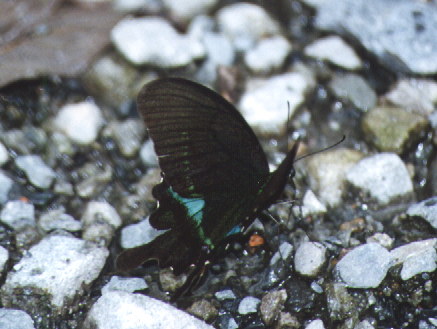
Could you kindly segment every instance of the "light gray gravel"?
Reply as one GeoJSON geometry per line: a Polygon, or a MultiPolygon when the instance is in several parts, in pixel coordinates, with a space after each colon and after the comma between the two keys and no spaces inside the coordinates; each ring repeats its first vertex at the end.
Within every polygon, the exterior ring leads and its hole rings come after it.
{"type": "Polygon", "coordinates": [[[6,147],[0,141],[0,167],[2,166],[8,161],[9,157],[6,147]]]}
{"type": "Polygon", "coordinates": [[[1,246],[0,247],[0,275],[2,275],[4,268],[5,265],[9,258],[9,254],[8,250],[1,246]]]}
{"type": "Polygon", "coordinates": [[[35,226],[35,214],[34,205],[28,202],[18,200],[7,202],[1,211],[0,216],[0,221],[5,224],[11,227],[15,230],[19,230],[29,225],[31,226],[35,226]]]}
{"type": "Polygon", "coordinates": [[[138,223],[129,225],[128,225],[123,228],[121,232],[120,244],[124,249],[136,247],[147,243],[151,241],[156,237],[164,233],[166,230],[158,230],[152,227],[149,222],[148,218],[138,223]]]}
{"type": "Polygon", "coordinates": [[[12,309],[4,308],[0,308],[0,329],[35,329],[34,323],[31,317],[25,312],[21,310],[12,309]]]}
{"type": "Polygon", "coordinates": [[[422,201],[418,203],[414,204],[409,207],[407,211],[407,215],[412,216],[417,216],[422,218],[428,222],[437,230],[437,196],[422,201]]]}
{"type": "Polygon", "coordinates": [[[102,289],[102,295],[112,291],[134,292],[138,290],[145,290],[148,286],[143,278],[126,278],[117,276],[113,276],[110,280],[102,289]]]}
{"type": "Polygon", "coordinates": [[[313,277],[317,275],[322,267],[326,260],[326,248],[321,244],[317,242],[304,242],[297,248],[294,260],[295,267],[296,271],[305,276],[313,277]]]}
{"type": "Polygon", "coordinates": [[[7,176],[5,174],[1,169],[0,172],[0,205],[2,205],[8,200],[8,196],[9,192],[13,185],[13,180],[7,176]]]}
{"type": "Polygon", "coordinates": [[[16,166],[22,170],[23,170],[32,185],[42,189],[46,189],[49,188],[56,176],[56,175],[52,168],[51,168],[45,164],[39,155],[24,155],[16,157],[15,162],[16,166]]]}
{"type": "Polygon", "coordinates": [[[238,312],[243,315],[251,313],[256,313],[261,300],[255,297],[251,296],[247,296],[242,299],[239,304],[238,308],[238,312]]]}

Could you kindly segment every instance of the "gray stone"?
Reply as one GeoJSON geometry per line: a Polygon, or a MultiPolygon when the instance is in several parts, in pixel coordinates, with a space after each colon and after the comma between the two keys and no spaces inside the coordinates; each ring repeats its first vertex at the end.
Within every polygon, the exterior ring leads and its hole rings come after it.
{"type": "Polygon", "coordinates": [[[270,261],[271,266],[272,265],[279,261],[280,259],[284,260],[288,260],[291,256],[293,250],[293,246],[289,243],[285,241],[281,243],[281,244],[279,247],[279,251],[275,253],[272,257],[270,261]]]}
{"type": "Polygon", "coordinates": [[[294,260],[295,267],[296,271],[305,276],[313,277],[317,275],[326,260],[326,248],[322,244],[315,242],[304,242],[297,248],[294,260]]]}
{"type": "Polygon", "coordinates": [[[317,40],[305,47],[304,51],[305,55],[322,60],[326,60],[333,64],[349,70],[356,70],[362,67],[362,63],[360,59],[352,48],[338,36],[328,36],[317,40]]]}
{"type": "Polygon", "coordinates": [[[5,146],[0,142],[0,167],[4,165],[8,160],[9,159],[9,155],[7,150],[5,146]]]}
{"type": "Polygon", "coordinates": [[[323,321],[320,319],[315,319],[317,320],[312,320],[309,324],[305,326],[305,329],[325,329],[325,327],[323,321]]]}
{"type": "Polygon", "coordinates": [[[2,275],[4,268],[5,265],[9,258],[9,254],[8,250],[1,246],[0,247],[0,275],[2,275]]]}
{"type": "Polygon", "coordinates": [[[102,166],[95,163],[86,163],[83,167],[78,170],[78,174],[80,179],[76,184],[76,192],[80,197],[85,198],[91,198],[98,195],[101,190],[110,182],[112,178],[113,172],[112,166],[106,163],[102,166]]]}
{"type": "Polygon", "coordinates": [[[215,297],[219,300],[233,299],[237,298],[236,297],[232,290],[228,289],[226,290],[219,291],[215,293],[215,297]]]}
{"type": "Polygon", "coordinates": [[[413,112],[425,115],[429,115],[434,111],[437,100],[437,82],[432,80],[418,79],[401,79],[396,84],[384,97],[393,104],[413,112]]]}
{"type": "Polygon", "coordinates": [[[47,134],[43,129],[35,127],[30,125],[25,124],[21,129],[12,129],[2,133],[2,141],[7,147],[16,151],[20,154],[24,154],[37,153],[41,152],[44,148],[47,142],[47,134]]]}
{"type": "Polygon", "coordinates": [[[243,315],[251,313],[256,313],[257,311],[258,305],[259,305],[261,301],[257,298],[252,296],[247,296],[242,299],[239,304],[238,309],[238,313],[243,315]]]}
{"type": "Polygon", "coordinates": [[[132,278],[126,277],[112,276],[110,280],[102,289],[102,295],[112,291],[116,291],[133,292],[145,289],[149,287],[143,278],[132,278]]]}
{"type": "Polygon", "coordinates": [[[422,218],[428,222],[437,230],[437,196],[428,199],[424,200],[419,203],[411,205],[407,211],[407,215],[413,217],[417,216],[422,218]]]}
{"type": "Polygon", "coordinates": [[[419,74],[433,74],[437,73],[437,24],[437,11],[435,2],[428,2],[404,0],[389,0],[385,1],[375,0],[341,0],[339,1],[322,1],[317,7],[316,26],[322,29],[335,31],[357,40],[370,52],[375,54],[381,63],[395,72],[413,72],[419,74]]]}
{"type": "Polygon", "coordinates": [[[0,205],[2,205],[8,201],[8,195],[13,185],[13,181],[9,177],[5,175],[3,171],[0,171],[0,205]]]}
{"type": "Polygon", "coordinates": [[[431,239],[413,242],[399,247],[392,250],[390,253],[393,260],[393,265],[397,265],[402,264],[401,277],[403,280],[407,280],[420,273],[427,272],[432,272],[436,270],[437,266],[437,254],[436,250],[437,246],[437,238],[431,239]]]}
{"type": "Polygon", "coordinates": [[[16,166],[22,170],[23,170],[32,185],[42,189],[46,189],[49,188],[56,176],[55,172],[43,162],[39,155],[23,155],[16,157],[15,162],[16,166]]]}
{"type": "Polygon", "coordinates": [[[247,51],[244,58],[246,66],[254,73],[263,74],[267,74],[280,68],[291,51],[292,49],[290,42],[285,38],[281,36],[273,36],[259,41],[254,48],[247,51]]]}
{"type": "Polygon", "coordinates": [[[60,109],[54,121],[55,128],[62,132],[74,142],[79,144],[86,145],[90,144],[96,140],[99,130],[104,122],[100,109],[93,103],[89,102],[82,102],[74,104],[67,104],[60,109]]]}
{"type": "Polygon", "coordinates": [[[390,107],[376,107],[366,113],[362,120],[362,129],[366,138],[376,147],[381,151],[386,152],[394,152],[398,154],[402,154],[419,140],[428,127],[428,121],[424,117],[400,108],[390,107]]]}
{"type": "Polygon", "coordinates": [[[149,13],[159,13],[163,9],[163,5],[161,0],[114,0],[114,9],[121,12],[131,12],[135,13],[141,10],[145,11],[149,13]]]}
{"type": "Polygon", "coordinates": [[[142,141],[146,133],[146,129],[144,123],[141,119],[128,119],[122,122],[113,121],[108,124],[105,128],[103,132],[103,136],[111,136],[115,141],[119,149],[121,154],[126,157],[132,157],[136,155],[141,146],[142,141]]]}
{"type": "Polygon", "coordinates": [[[336,75],[330,82],[329,86],[333,93],[339,98],[343,100],[349,101],[352,105],[361,110],[366,111],[372,108],[376,105],[377,101],[377,95],[364,79],[361,76],[353,74],[347,74],[343,75],[336,75]]]}
{"type": "Polygon", "coordinates": [[[363,157],[363,154],[354,150],[339,148],[337,149],[317,154],[307,159],[306,164],[311,189],[315,191],[321,202],[332,207],[338,205],[340,202],[344,187],[345,173],[363,157]]]}
{"type": "Polygon", "coordinates": [[[300,207],[293,208],[293,212],[294,211],[296,215],[300,215],[303,217],[326,214],[327,210],[327,209],[325,205],[319,201],[317,197],[312,190],[307,190],[304,195],[302,199],[302,206],[300,207]]]}
{"type": "Polygon", "coordinates": [[[376,233],[371,236],[367,238],[366,237],[366,242],[369,243],[373,242],[376,243],[380,244],[380,245],[389,250],[393,247],[394,239],[389,236],[388,234],[384,233],[376,233]]]}
{"type": "Polygon", "coordinates": [[[218,1],[216,0],[186,0],[182,1],[178,0],[162,0],[164,6],[173,18],[174,17],[177,21],[185,22],[189,21],[196,16],[202,14],[207,14],[213,7],[217,5],[218,1]]]}
{"type": "Polygon", "coordinates": [[[265,324],[269,326],[276,320],[278,319],[280,311],[281,311],[287,298],[287,293],[285,289],[274,291],[269,292],[263,296],[261,302],[260,307],[260,311],[261,317],[265,324]]]}
{"type": "Polygon", "coordinates": [[[402,200],[411,200],[413,192],[413,185],[407,169],[404,163],[396,154],[390,153],[379,153],[365,158],[361,160],[347,171],[346,176],[346,180],[361,193],[368,195],[380,205],[386,205],[392,202],[402,200]]]}
{"type": "Polygon", "coordinates": [[[35,215],[34,208],[33,204],[19,200],[7,202],[3,208],[0,214],[0,221],[9,226],[15,230],[19,230],[27,226],[35,226],[35,215]]]}
{"type": "Polygon", "coordinates": [[[205,299],[200,299],[202,300],[196,301],[187,309],[187,312],[205,321],[210,322],[217,318],[218,314],[218,311],[214,305],[209,301],[205,299]]]}
{"type": "Polygon", "coordinates": [[[299,72],[292,72],[274,76],[265,80],[257,80],[249,81],[245,92],[240,99],[239,108],[246,120],[252,128],[262,134],[273,135],[279,135],[284,132],[288,113],[291,117],[295,111],[305,100],[305,95],[314,88],[314,79],[312,75],[299,72]],[[289,112],[287,109],[287,104],[289,104],[289,112]]]}
{"type": "Polygon", "coordinates": [[[0,308],[0,329],[35,329],[34,323],[31,317],[25,312],[21,310],[2,308],[0,308]]]}
{"type": "Polygon", "coordinates": [[[375,328],[368,320],[364,320],[362,321],[355,326],[354,329],[375,329],[375,328]]]}
{"type": "Polygon", "coordinates": [[[148,218],[138,223],[129,225],[123,228],[121,232],[120,244],[124,249],[136,247],[150,242],[156,237],[164,233],[166,230],[158,230],[152,227],[149,222],[148,218]]]}
{"type": "Polygon", "coordinates": [[[387,274],[387,272],[391,265],[392,258],[387,250],[377,243],[368,243],[355,248],[350,251],[338,262],[337,266],[340,276],[347,286],[353,288],[377,288],[387,274]]]}
{"type": "Polygon", "coordinates": [[[4,306],[9,307],[19,307],[31,313],[38,313],[43,314],[49,308],[51,313],[59,314],[80,306],[76,302],[78,297],[84,293],[86,287],[90,286],[93,280],[97,278],[105,263],[109,253],[106,248],[99,248],[94,245],[83,240],[68,236],[48,236],[32,247],[29,251],[14,267],[12,271],[8,273],[6,281],[1,290],[1,299],[4,306]],[[25,290],[27,294],[17,292],[25,290]]]}
{"type": "Polygon", "coordinates": [[[148,139],[142,146],[139,153],[142,162],[145,166],[152,167],[157,167],[159,166],[158,162],[158,158],[154,149],[154,145],[152,140],[148,139]]]}
{"type": "Polygon", "coordinates": [[[188,36],[179,34],[166,20],[158,17],[149,17],[145,18],[127,18],[119,22],[113,29],[111,33],[112,41],[120,53],[135,65],[150,65],[167,68],[172,68],[186,66],[194,60],[202,58],[205,54],[205,50],[202,44],[197,40],[188,36]]]}
{"type": "Polygon", "coordinates": [[[55,209],[50,210],[42,214],[41,215],[38,221],[38,226],[44,230],[44,231],[48,232],[56,230],[63,230],[72,232],[76,232],[82,229],[82,224],[80,221],[76,220],[70,215],[65,213],[65,210],[62,206],[61,208],[55,209]]]}
{"type": "Polygon", "coordinates": [[[168,304],[144,295],[118,291],[111,291],[100,297],[90,310],[83,325],[83,329],[128,329],[137,328],[160,329],[164,328],[169,329],[177,329],[181,328],[188,329],[213,329],[213,327],[198,319],[168,304]]]}
{"type": "Polygon", "coordinates": [[[269,16],[265,9],[254,4],[246,3],[236,3],[220,9],[217,13],[217,20],[219,27],[232,41],[235,47],[239,51],[245,51],[252,48],[255,43],[263,38],[278,34],[280,30],[279,24],[269,16]]]}

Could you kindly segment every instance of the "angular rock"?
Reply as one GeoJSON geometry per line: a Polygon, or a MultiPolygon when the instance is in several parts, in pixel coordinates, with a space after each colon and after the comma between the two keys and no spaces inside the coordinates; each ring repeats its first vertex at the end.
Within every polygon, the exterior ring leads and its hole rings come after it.
{"type": "Polygon", "coordinates": [[[149,222],[148,218],[138,223],[129,225],[125,227],[121,230],[121,235],[120,242],[121,246],[125,249],[132,248],[151,242],[154,238],[166,232],[166,230],[158,230],[152,227],[149,222]]]}
{"type": "Polygon", "coordinates": [[[8,201],[8,195],[10,190],[11,190],[13,183],[12,179],[5,175],[3,171],[0,171],[0,205],[2,205],[8,201]]]}
{"type": "Polygon", "coordinates": [[[131,293],[140,290],[145,290],[148,286],[143,278],[136,278],[113,276],[110,280],[102,289],[102,295],[114,291],[122,291],[131,293]]]}
{"type": "Polygon", "coordinates": [[[39,155],[23,155],[16,157],[15,162],[16,166],[22,170],[23,170],[32,185],[42,189],[46,189],[49,188],[56,176],[55,172],[43,162],[39,155]]]}
{"type": "Polygon", "coordinates": [[[1,211],[0,216],[0,221],[9,226],[15,230],[19,230],[27,226],[35,226],[35,214],[34,205],[30,203],[24,201],[18,200],[7,202],[1,211]]]}
{"type": "Polygon", "coordinates": [[[420,217],[428,222],[437,230],[437,196],[421,201],[420,203],[414,204],[409,207],[407,211],[407,215],[413,217],[420,217]]]}
{"type": "Polygon", "coordinates": [[[31,317],[25,312],[21,310],[2,308],[0,308],[0,328],[5,329],[35,329],[34,323],[31,317]]]}
{"type": "Polygon", "coordinates": [[[297,248],[294,260],[295,267],[296,271],[305,276],[313,277],[317,275],[326,260],[326,248],[322,244],[315,242],[304,242],[297,248]]]}
{"type": "Polygon", "coordinates": [[[261,301],[257,298],[252,296],[247,296],[242,299],[239,304],[238,309],[238,313],[242,314],[243,315],[251,313],[256,313],[257,311],[258,305],[259,305],[261,301]]]}

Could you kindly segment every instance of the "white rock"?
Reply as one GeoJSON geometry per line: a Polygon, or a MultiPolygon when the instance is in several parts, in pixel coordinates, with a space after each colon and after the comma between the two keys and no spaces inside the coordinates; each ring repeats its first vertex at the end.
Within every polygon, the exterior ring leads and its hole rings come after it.
{"type": "Polygon", "coordinates": [[[237,298],[236,297],[233,291],[229,289],[224,290],[220,291],[219,291],[215,293],[215,297],[219,300],[233,299],[237,298]]]}
{"type": "Polygon", "coordinates": [[[140,10],[146,11],[152,13],[157,13],[161,11],[163,6],[162,2],[159,0],[114,0],[114,7],[117,11],[126,12],[136,12],[140,10]]]}
{"type": "Polygon", "coordinates": [[[135,65],[152,65],[160,67],[171,68],[184,66],[196,59],[202,58],[205,54],[205,50],[202,44],[197,40],[193,38],[179,34],[166,20],[156,17],[150,17],[148,18],[128,18],[121,21],[114,27],[111,33],[112,41],[117,49],[131,62],[135,65]]]}
{"type": "Polygon", "coordinates": [[[220,28],[225,34],[229,36],[237,50],[244,51],[250,48],[259,40],[264,37],[278,34],[280,30],[279,24],[271,18],[267,12],[261,7],[254,4],[246,3],[237,3],[225,7],[219,10],[217,14],[217,21],[220,28]]]}
{"type": "Polygon", "coordinates": [[[43,162],[40,156],[36,155],[24,155],[16,157],[15,162],[16,166],[22,170],[23,170],[32,185],[42,189],[46,189],[49,188],[56,176],[55,172],[43,162]]]}
{"type": "Polygon", "coordinates": [[[9,258],[9,254],[8,250],[1,246],[0,247],[0,275],[1,275],[4,269],[4,267],[6,263],[9,258]]]}
{"type": "Polygon", "coordinates": [[[18,230],[28,225],[33,226],[35,225],[35,213],[33,204],[19,200],[14,200],[6,203],[2,210],[0,214],[0,221],[16,230],[18,230]]]}
{"type": "Polygon", "coordinates": [[[321,319],[317,319],[312,321],[304,328],[307,329],[325,329],[325,327],[322,320],[321,319]]]}
{"type": "Polygon", "coordinates": [[[290,103],[290,117],[298,107],[303,103],[305,96],[314,86],[314,82],[313,77],[297,72],[278,75],[263,81],[259,80],[248,85],[245,92],[242,96],[239,105],[241,112],[250,126],[261,134],[280,134],[284,131],[288,113],[287,104],[290,103]]]}
{"type": "Polygon", "coordinates": [[[145,166],[152,167],[157,167],[159,166],[158,162],[158,158],[154,149],[154,145],[152,140],[148,139],[142,146],[139,153],[140,154],[140,158],[145,166]]]}
{"type": "Polygon", "coordinates": [[[177,329],[181,328],[188,329],[213,329],[213,327],[194,317],[168,304],[144,295],[117,291],[112,291],[103,295],[98,300],[91,308],[83,325],[83,329],[131,329],[136,328],[159,329],[177,329]]]}
{"type": "Polygon", "coordinates": [[[7,306],[11,303],[17,303],[17,298],[21,304],[29,303],[28,307],[35,308],[34,302],[42,298],[50,304],[40,306],[44,308],[53,307],[53,311],[62,313],[69,309],[63,307],[76,305],[77,297],[83,293],[85,288],[89,286],[97,277],[105,264],[109,251],[105,248],[99,248],[94,245],[83,240],[68,236],[48,236],[32,247],[26,255],[14,266],[13,271],[9,272],[5,283],[1,289],[1,293],[3,305],[7,306]],[[26,288],[26,295],[16,295],[16,291],[26,288]]]}
{"type": "Polygon", "coordinates": [[[56,128],[68,136],[73,141],[78,144],[87,145],[93,142],[97,138],[99,130],[104,122],[100,109],[93,103],[89,102],[80,102],[82,103],[68,104],[61,108],[54,121],[56,128]]]}
{"type": "Polygon", "coordinates": [[[275,264],[275,263],[281,259],[286,260],[290,257],[293,250],[293,246],[289,243],[285,241],[281,243],[281,244],[279,247],[279,251],[274,254],[271,259],[270,262],[271,265],[275,264]]]}
{"type": "Polygon", "coordinates": [[[322,244],[315,242],[304,242],[297,248],[294,260],[295,266],[296,271],[305,276],[313,277],[317,275],[326,260],[326,248],[322,244]]]}
{"type": "Polygon", "coordinates": [[[158,230],[152,227],[149,222],[148,218],[138,223],[129,225],[123,228],[121,232],[120,244],[124,249],[136,247],[150,242],[156,237],[167,231],[165,230],[158,230]]]}
{"type": "Polygon", "coordinates": [[[34,323],[31,317],[25,312],[21,310],[2,308],[0,308],[0,329],[35,329],[34,323]]]}
{"type": "Polygon", "coordinates": [[[169,11],[172,16],[176,17],[176,19],[186,22],[197,16],[201,14],[206,14],[217,4],[218,0],[186,0],[182,1],[178,0],[162,0],[165,8],[169,11]]]}
{"type": "Polygon", "coordinates": [[[323,60],[326,60],[338,66],[351,70],[356,70],[362,67],[362,63],[360,59],[352,48],[347,44],[338,36],[330,36],[316,40],[311,44],[304,48],[304,52],[307,56],[323,60]]]}
{"type": "Polygon", "coordinates": [[[437,196],[435,196],[417,203],[410,206],[407,211],[407,215],[413,217],[418,216],[416,217],[421,217],[431,224],[437,230],[437,196]]]}
{"type": "Polygon", "coordinates": [[[355,248],[347,253],[337,264],[337,268],[341,277],[348,287],[355,288],[377,288],[379,285],[385,277],[392,263],[392,258],[389,252],[382,246],[376,243],[368,243],[355,248]]]}
{"type": "Polygon", "coordinates": [[[8,195],[10,190],[12,187],[13,183],[12,179],[11,179],[2,172],[4,171],[0,171],[0,205],[4,204],[8,199],[8,195]]]}
{"type": "Polygon", "coordinates": [[[258,73],[268,73],[281,67],[292,49],[290,42],[285,37],[280,36],[273,37],[261,40],[254,48],[247,51],[244,58],[246,66],[253,72],[258,73]]]}
{"type": "Polygon", "coordinates": [[[365,158],[361,160],[347,171],[346,175],[346,179],[350,184],[374,198],[379,204],[384,205],[388,204],[392,201],[402,197],[409,198],[413,192],[413,185],[407,169],[405,165],[398,155],[391,153],[379,153],[365,158]]]}
{"type": "Polygon", "coordinates": [[[65,213],[65,210],[62,206],[61,208],[55,209],[50,210],[42,214],[41,215],[38,221],[38,224],[44,231],[49,232],[55,230],[64,230],[72,232],[76,232],[82,229],[82,224],[80,221],[76,220],[70,215],[65,213]]]}
{"type": "Polygon", "coordinates": [[[118,228],[122,223],[121,219],[114,207],[113,207],[108,203],[104,201],[90,201],[87,205],[83,214],[81,218],[81,221],[84,226],[88,226],[94,223],[103,221],[109,224],[115,228],[118,228]]]}
{"type": "Polygon", "coordinates": [[[0,167],[8,161],[9,157],[6,147],[0,142],[0,167]]]}
{"type": "Polygon", "coordinates": [[[248,296],[243,298],[239,304],[238,308],[238,312],[243,315],[251,313],[256,313],[257,311],[258,305],[259,305],[261,301],[257,298],[252,296],[248,296]]]}
{"type": "Polygon", "coordinates": [[[304,195],[302,201],[302,206],[298,208],[294,209],[297,214],[301,214],[302,217],[305,217],[315,215],[326,214],[327,210],[326,206],[318,200],[318,199],[312,190],[307,190],[304,195]]]}
{"type": "Polygon", "coordinates": [[[134,292],[138,290],[145,290],[148,286],[143,278],[128,278],[116,276],[112,276],[110,280],[102,289],[102,295],[112,291],[134,292]]]}
{"type": "Polygon", "coordinates": [[[367,244],[368,243],[375,242],[373,243],[378,243],[385,248],[390,250],[392,248],[394,241],[395,240],[388,235],[389,234],[383,233],[376,233],[366,239],[367,244]]]}

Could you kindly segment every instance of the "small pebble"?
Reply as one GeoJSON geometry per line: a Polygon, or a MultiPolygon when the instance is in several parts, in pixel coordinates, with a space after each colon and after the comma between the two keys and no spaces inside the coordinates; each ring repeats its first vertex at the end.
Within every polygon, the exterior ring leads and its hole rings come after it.
{"type": "Polygon", "coordinates": [[[346,180],[353,186],[363,193],[370,196],[377,201],[379,205],[386,205],[399,199],[408,200],[412,197],[413,189],[413,185],[407,169],[405,165],[398,155],[391,153],[379,153],[365,158],[361,160],[347,171],[346,176],[346,180]]]}
{"type": "Polygon", "coordinates": [[[362,63],[360,59],[352,48],[338,36],[328,36],[315,41],[311,44],[305,47],[304,51],[305,55],[322,60],[326,60],[340,67],[350,70],[356,70],[362,68],[362,63]]]}
{"type": "Polygon", "coordinates": [[[253,72],[259,74],[265,74],[277,70],[283,65],[286,58],[288,56],[292,49],[290,42],[285,37],[280,36],[273,37],[261,40],[254,48],[247,51],[244,58],[246,66],[253,72]]]}
{"type": "Polygon", "coordinates": [[[219,27],[232,41],[235,47],[239,51],[245,51],[253,47],[254,44],[259,40],[266,37],[278,34],[280,30],[279,24],[271,18],[265,9],[258,5],[247,3],[236,3],[220,9],[217,13],[217,20],[219,27]]]}
{"type": "Polygon", "coordinates": [[[88,102],[80,102],[82,103],[71,104],[67,104],[60,109],[54,121],[54,124],[57,129],[65,134],[74,142],[82,145],[86,145],[90,144],[96,140],[99,131],[104,122],[101,111],[94,103],[88,102]]]}
{"type": "Polygon", "coordinates": [[[0,276],[2,275],[5,265],[9,258],[9,254],[8,250],[1,246],[0,247],[0,276]]]}
{"type": "Polygon", "coordinates": [[[248,84],[245,92],[240,99],[239,108],[246,120],[252,128],[261,134],[271,134],[280,135],[284,130],[288,115],[292,116],[295,110],[301,105],[305,98],[305,96],[314,86],[313,76],[297,72],[292,72],[274,76],[265,80],[256,80],[248,84]],[[289,106],[287,111],[287,101],[289,106]]]}
{"type": "Polygon", "coordinates": [[[65,210],[62,206],[61,208],[55,209],[50,210],[42,214],[41,215],[38,221],[38,226],[44,230],[44,231],[48,232],[56,230],[63,230],[71,232],[76,232],[82,230],[82,224],[80,221],[76,220],[70,215],[65,213],[65,210]]]}
{"type": "Polygon", "coordinates": [[[8,195],[13,185],[13,181],[9,177],[5,175],[3,171],[0,170],[0,205],[2,205],[8,201],[8,195]]]}
{"type": "Polygon", "coordinates": [[[436,250],[437,244],[437,238],[431,239],[413,242],[396,248],[391,251],[390,254],[393,260],[393,265],[404,264],[402,265],[401,276],[402,280],[407,280],[420,273],[427,272],[432,272],[436,270],[437,264],[437,254],[436,250]]]}
{"type": "Polygon", "coordinates": [[[302,201],[302,206],[300,207],[296,207],[296,209],[294,209],[296,214],[299,214],[303,217],[311,216],[316,215],[321,215],[326,213],[327,209],[325,205],[319,201],[317,197],[312,190],[307,190],[304,195],[302,201]]]}
{"type": "Polygon", "coordinates": [[[289,259],[291,255],[293,250],[293,246],[289,243],[285,241],[284,242],[283,241],[279,247],[279,250],[273,255],[270,261],[270,265],[272,265],[279,261],[280,259],[284,260],[288,260],[289,259]]]}
{"type": "Polygon", "coordinates": [[[159,166],[158,162],[158,158],[154,149],[154,145],[152,140],[148,139],[142,146],[139,153],[142,162],[145,166],[150,167],[157,167],[159,166]]]}
{"type": "Polygon", "coordinates": [[[143,139],[146,133],[146,129],[144,124],[142,120],[138,119],[128,119],[122,122],[113,121],[108,124],[101,135],[113,137],[119,149],[121,154],[126,157],[131,157],[135,156],[139,149],[141,145],[143,139]]]}
{"type": "Polygon", "coordinates": [[[165,232],[165,230],[158,230],[152,227],[149,222],[148,218],[138,223],[129,225],[122,228],[121,233],[120,244],[124,249],[133,248],[151,242],[155,238],[165,232]]]}
{"type": "Polygon", "coordinates": [[[49,188],[56,176],[55,172],[43,162],[39,155],[24,155],[16,157],[15,162],[17,167],[24,171],[31,184],[38,188],[45,189],[49,188]]]}
{"type": "Polygon", "coordinates": [[[286,290],[282,289],[283,290],[273,291],[269,292],[263,296],[261,301],[260,308],[261,317],[263,321],[266,325],[270,325],[276,320],[277,320],[287,298],[286,290]]]}
{"type": "Polygon", "coordinates": [[[337,264],[337,268],[341,277],[348,287],[355,288],[377,288],[379,285],[385,277],[387,272],[391,265],[392,258],[389,252],[382,246],[376,243],[368,243],[355,248],[348,252],[337,264]]]}
{"type": "Polygon", "coordinates": [[[127,18],[119,22],[113,29],[111,33],[111,39],[118,51],[132,63],[135,65],[151,65],[166,68],[173,68],[185,66],[195,60],[205,56],[205,50],[202,44],[197,40],[188,36],[179,34],[165,19],[157,17],[148,17],[144,18],[127,18]]]}
{"type": "Polygon", "coordinates": [[[159,13],[163,8],[163,3],[159,0],[114,0],[114,7],[117,11],[129,13],[130,12],[134,13],[142,10],[149,13],[159,13]]]}
{"type": "Polygon", "coordinates": [[[5,224],[17,231],[27,226],[35,226],[35,214],[34,205],[30,203],[18,200],[7,202],[3,208],[0,214],[0,221],[5,224]]]}
{"type": "Polygon", "coordinates": [[[322,267],[326,260],[326,248],[322,244],[315,242],[304,242],[297,248],[294,260],[295,267],[296,271],[305,276],[313,277],[317,275],[322,267]]]}
{"type": "Polygon", "coordinates": [[[235,299],[236,297],[232,290],[229,289],[225,290],[219,291],[215,293],[215,297],[219,300],[235,299]]]}
{"type": "Polygon", "coordinates": [[[305,329],[325,329],[325,327],[322,320],[318,319],[311,321],[307,326],[306,324],[305,329]]]}
{"type": "Polygon", "coordinates": [[[355,326],[354,329],[375,329],[375,328],[368,320],[364,320],[362,321],[355,326]]]}
{"type": "Polygon", "coordinates": [[[99,248],[94,245],[70,236],[55,236],[47,236],[37,244],[30,248],[29,252],[14,266],[13,271],[8,273],[5,284],[1,287],[1,300],[4,306],[8,307],[15,305],[25,309],[31,309],[44,314],[49,306],[52,312],[61,314],[77,307],[77,297],[83,294],[86,288],[97,278],[105,263],[109,253],[106,248],[99,248]],[[17,295],[16,291],[26,289],[26,294],[17,295]],[[37,305],[33,302],[37,299],[46,301],[37,305]]]}
{"type": "Polygon", "coordinates": [[[437,196],[435,196],[417,203],[410,206],[407,211],[407,215],[413,217],[420,217],[428,222],[437,230],[437,196]]]}
{"type": "Polygon", "coordinates": [[[5,146],[0,142],[0,167],[4,165],[8,160],[9,159],[9,155],[7,150],[5,146]]]}
{"type": "Polygon", "coordinates": [[[218,311],[214,305],[210,302],[208,300],[202,299],[194,302],[187,310],[189,313],[207,322],[211,322],[215,319],[216,319],[218,315],[218,311]]]}
{"type": "Polygon", "coordinates": [[[373,242],[376,243],[380,244],[380,245],[389,250],[393,247],[394,241],[395,240],[388,235],[389,234],[383,233],[376,233],[366,239],[366,242],[369,243],[373,242]]]}
{"type": "Polygon", "coordinates": [[[257,298],[252,296],[247,296],[242,299],[239,304],[238,309],[238,313],[243,315],[251,313],[256,313],[257,311],[258,305],[259,305],[261,301],[257,298]]]}
{"type": "Polygon", "coordinates": [[[31,317],[25,312],[21,310],[12,309],[4,308],[0,308],[0,329],[35,329],[34,323],[31,317]]]}
{"type": "Polygon", "coordinates": [[[102,295],[91,308],[82,327],[84,329],[121,329],[144,328],[156,329],[160,328],[171,329],[213,329],[213,327],[198,319],[174,307],[169,304],[144,295],[118,291],[111,291],[102,295]]]}
{"type": "Polygon", "coordinates": [[[112,276],[110,280],[102,289],[102,295],[112,291],[116,291],[133,292],[145,289],[149,287],[143,278],[128,278],[116,276],[112,276]]]}
{"type": "Polygon", "coordinates": [[[186,22],[190,21],[193,18],[201,14],[207,14],[213,7],[217,5],[218,1],[216,0],[186,0],[182,1],[178,0],[162,0],[164,6],[173,18],[175,18],[177,21],[186,22]]]}

